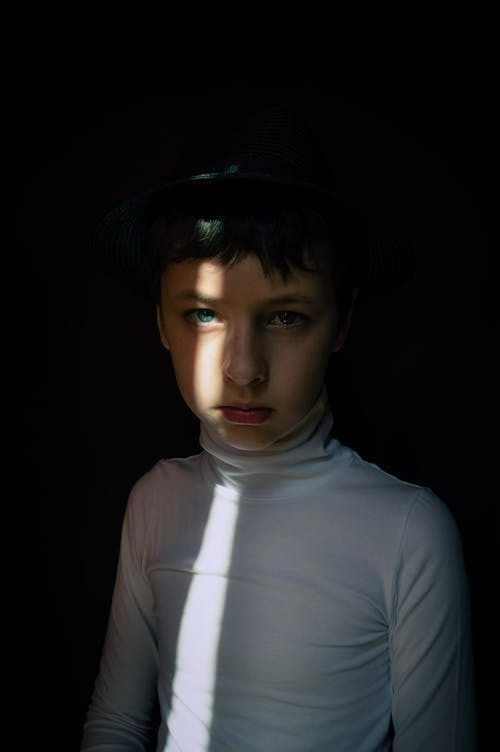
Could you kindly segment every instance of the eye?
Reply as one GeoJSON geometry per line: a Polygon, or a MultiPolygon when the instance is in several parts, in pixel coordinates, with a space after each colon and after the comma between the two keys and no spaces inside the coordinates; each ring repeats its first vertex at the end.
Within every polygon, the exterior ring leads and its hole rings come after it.
{"type": "Polygon", "coordinates": [[[278,311],[270,318],[268,323],[273,326],[284,327],[293,327],[305,323],[306,318],[303,314],[291,311],[278,311]]]}
{"type": "Polygon", "coordinates": [[[198,308],[196,309],[192,309],[188,311],[184,314],[186,319],[195,324],[200,325],[204,325],[213,323],[217,320],[217,316],[214,310],[202,308],[198,308]]]}

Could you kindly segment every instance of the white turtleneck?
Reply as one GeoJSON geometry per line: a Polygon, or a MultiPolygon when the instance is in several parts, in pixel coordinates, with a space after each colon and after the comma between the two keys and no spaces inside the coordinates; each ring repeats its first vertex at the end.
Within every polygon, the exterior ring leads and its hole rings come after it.
{"type": "Polygon", "coordinates": [[[474,749],[474,700],[467,584],[458,529],[446,507],[430,490],[395,479],[331,437],[332,419],[324,393],[295,429],[265,452],[236,450],[223,443],[205,424],[201,427],[202,452],[192,457],[160,461],[134,485],[123,525],[121,552],[109,624],[99,672],[85,727],[82,752],[146,751],[156,693],[159,699],[161,719],[157,752],[340,752],[469,752],[474,749]]]}

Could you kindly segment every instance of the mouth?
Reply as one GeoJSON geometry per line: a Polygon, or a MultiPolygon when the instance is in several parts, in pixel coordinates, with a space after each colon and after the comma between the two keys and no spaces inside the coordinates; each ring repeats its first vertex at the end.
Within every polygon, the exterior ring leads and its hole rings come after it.
{"type": "Polygon", "coordinates": [[[264,423],[270,416],[273,411],[272,408],[264,407],[256,407],[250,406],[246,407],[232,406],[220,406],[219,408],[225,420],[231,423],[249,425],[258,425],[264,423]]]}

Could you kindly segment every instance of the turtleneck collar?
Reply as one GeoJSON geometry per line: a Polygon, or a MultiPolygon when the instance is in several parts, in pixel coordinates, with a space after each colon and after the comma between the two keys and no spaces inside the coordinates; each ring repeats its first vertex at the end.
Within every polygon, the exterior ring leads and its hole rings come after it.
{"type": "Polygon", "coordinates": [[[206,480],[236,491],[246,498],[267,497],[286,497],[302,495],[306,488],[310,491],[310,483],[318,477],[339,446],[339,442],[331,437],[333,418],[329,407],[326,389],[324,388],[315,403],[302,419],[290,430],[265,450],[246,450],[233,448],[223,441],[210,426],[201,423],[200,444],[205,451],[204,462],[204,472],[206,480]]]}

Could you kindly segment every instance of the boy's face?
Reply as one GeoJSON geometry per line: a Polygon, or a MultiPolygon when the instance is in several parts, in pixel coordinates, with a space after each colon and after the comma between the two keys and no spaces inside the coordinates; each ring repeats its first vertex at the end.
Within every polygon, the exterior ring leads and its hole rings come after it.
{"type": "Polygon", "coordinates": [[[178,386],[186,403],[199,418],[214,429],[224,441],[236,448],[254,450],[267,448],[294,426],[314,404],[323,386],[326,369],[332,351],[340,349],[347,334],[349,318],[340,329],[327,263],[316,273],[295,269],[285,282],[279,273],[266,277],[257,258],[251,255],[232,266],[224,266],[211,260],[189,260],[169,265],[162,278],[161,305],[158,309],[158,324],[163,345],[170,350],[178,386]]]}

